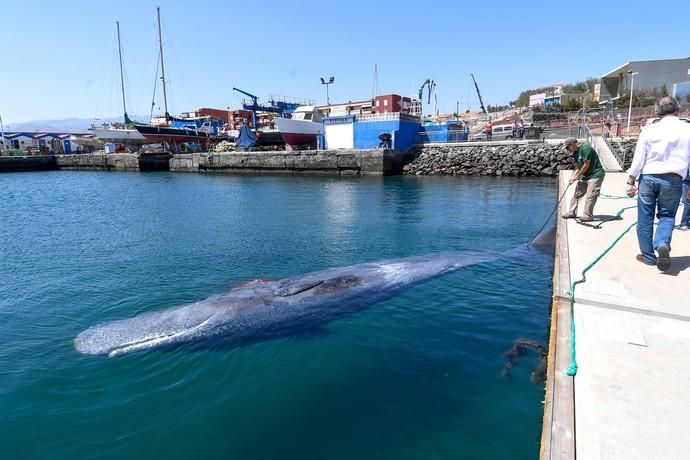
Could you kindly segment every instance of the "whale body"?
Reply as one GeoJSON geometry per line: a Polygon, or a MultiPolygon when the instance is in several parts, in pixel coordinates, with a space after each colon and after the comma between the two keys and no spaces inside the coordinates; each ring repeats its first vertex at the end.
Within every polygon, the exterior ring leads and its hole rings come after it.
{"type": "Polygon", "coordinates": [[[529,245],[524,245],[503,253],[477,252],[454,252],[368,263],[329,269],[273,281],[258,280],[235,288],[227,293],[196,302],[169,309],[140,314],[131,318],[103,323],[85,330],[74,339],[75,349],[82,354],[116,356],[129,353],[196,342],[216,338],[230,339],[236,342],[293,335],[297,332],[314,329],[391,297],[405,289],[441,275],[466,267],[506,257],[525,258],[549,251],[552,247],[550,230],[529,245]]]}

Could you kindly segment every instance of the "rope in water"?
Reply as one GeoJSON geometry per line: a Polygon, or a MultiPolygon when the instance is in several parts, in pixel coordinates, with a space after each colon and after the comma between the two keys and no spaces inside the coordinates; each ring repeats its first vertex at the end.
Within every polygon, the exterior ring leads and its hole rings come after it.
{"type": "MultiPolygon", "coordinates": [[[[578,368],[576,360],[576,345],[575,322],[574,315],[575,289],[577,285],[586,282],[586,272],[599,262],[637,223],[637,221],[629,226],[592,262],[582,271],[581,279],[572,283],[570,291],[570,309],[571,331],[571,361],[566,373],[569,376],[575,376],[578,368]]],[[[620,218],[624,211],[628,209],[636,208],[636,206],[623,207],[617,214],[617,217],[620,218]]]]}

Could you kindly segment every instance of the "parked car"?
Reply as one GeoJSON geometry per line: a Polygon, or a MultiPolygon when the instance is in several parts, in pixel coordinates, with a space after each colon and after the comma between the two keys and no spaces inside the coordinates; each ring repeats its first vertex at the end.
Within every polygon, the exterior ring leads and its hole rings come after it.
{"type": "MultiPolygon", "coordinates": [[[[492,140],[501,140],[512,139],[513,135],[512,124],[503,124],[499,125],[494,125],[492,129],[492,140]]],[[[487,139],[486,133],[483,131],[472,136],[472,140],[479,141],[483,141],[487,139]]]]}

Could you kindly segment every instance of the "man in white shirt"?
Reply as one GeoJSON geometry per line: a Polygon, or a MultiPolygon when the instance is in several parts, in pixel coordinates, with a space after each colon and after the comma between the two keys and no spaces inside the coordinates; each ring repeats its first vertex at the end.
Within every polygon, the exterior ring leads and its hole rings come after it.
{"type": "Polygon", "coordinates": [[[682,182],[687,174],[690,161],[690,125],[678,119],[679,107],[675,99],[668,97],[663,97],[657,102],[656,111],[661,120],[644,128],[640,133],[631,166],[628,171],[629,177],[626,189],[627,196],[632,197],[637,193],[639,187],[637,235],[641,253],[636,256],[637,260],[648,265],[656,265],[659,270],[666,271],[671,267],[670,250],[671,239],[682,189],[682,182]],[[655,234],[653,226],[655,210],[659,221],[655,234]],[[635,187],[635,179],[639,176],[638,187],[635,187]]]}

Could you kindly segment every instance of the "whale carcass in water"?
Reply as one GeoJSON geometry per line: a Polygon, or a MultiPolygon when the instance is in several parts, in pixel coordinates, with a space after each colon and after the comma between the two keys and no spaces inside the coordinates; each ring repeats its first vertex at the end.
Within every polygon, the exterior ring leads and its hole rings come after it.
{"type": "Polygon", "coordinates": [[[364,309],[375,303],[388,298],[406,288],[464,267],[507,257],[533,257],[551,246],[552,231],[537,238],[531,245],[524,245],[504,253],[476,253],[462,252],[413,257],[324,270],[274,281],[261,281],[234,288],[230,292],[201,301],[165,310],[144,313],[128,319],[112,321],[86,329],[74,339],[76,351],[86,354],[115,356],[128,353],[222,337],[237,341],[286,336],[321,326],[341,317],[364,309]]]}

